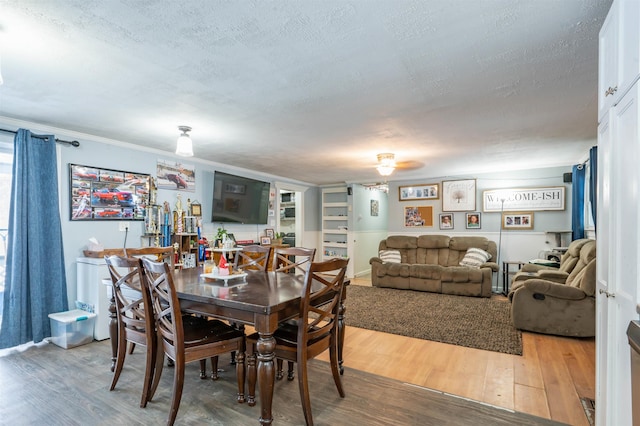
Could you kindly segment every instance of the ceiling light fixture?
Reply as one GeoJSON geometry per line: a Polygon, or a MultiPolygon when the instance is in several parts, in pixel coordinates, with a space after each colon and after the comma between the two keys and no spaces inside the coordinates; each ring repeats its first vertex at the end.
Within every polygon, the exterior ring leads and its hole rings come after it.
{"type": "Polygon", "coordinates": [[[382,153],[377,155],[378,163],[377,170],[381,176],[388,176],[392,174],[395,169],[396,165],[395,161],[395,157],[393,153],[382,153]]]}
{"type": "Polygon", "coordinates": [[[192,157],[194,155],[192,141],[190,137],[187,132],[191,131],[193,129],[188,126],[178,126],[178,129],[182,132],[179,137],[177,141],[177,147],[175,153],[180,156],[188,157],[192,157]]]}

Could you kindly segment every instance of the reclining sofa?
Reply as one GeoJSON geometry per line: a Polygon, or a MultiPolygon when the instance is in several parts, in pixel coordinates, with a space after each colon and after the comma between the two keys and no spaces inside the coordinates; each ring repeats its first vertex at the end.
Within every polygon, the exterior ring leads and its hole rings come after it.
{"type": "Polygon", "coordinates": [[[451,237],[444,235],[424,235],[420,236],[390,236],[379,242],[379,255],[370,259],[372,284],[374,286],[468,296],[490,297],[492,286],[492,272],[498,271],[496,243],[484,237],[451,237]]]}

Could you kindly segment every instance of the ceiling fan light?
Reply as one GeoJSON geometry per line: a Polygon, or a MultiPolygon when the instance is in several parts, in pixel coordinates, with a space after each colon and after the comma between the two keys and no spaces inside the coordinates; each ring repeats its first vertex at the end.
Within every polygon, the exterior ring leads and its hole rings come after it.
{"type": "Polygon", "coordinates": [[[185,126],[179,126],[179,130],[183,132],[179,137],[177,141],[177,147],[175,153],[180,156],[188,157],[192,157],[194,154],[192,141],[190,137],[187,132],[191,131],[191,127],[185,126]]]}
{"type": "Polygon", "coordinates": [[[382,176],[388,176],[392,174],[396,167],[394,154],[390,153],[383,153],[377,155],[379,165],[377,167],[378,172],[382,176]]]}

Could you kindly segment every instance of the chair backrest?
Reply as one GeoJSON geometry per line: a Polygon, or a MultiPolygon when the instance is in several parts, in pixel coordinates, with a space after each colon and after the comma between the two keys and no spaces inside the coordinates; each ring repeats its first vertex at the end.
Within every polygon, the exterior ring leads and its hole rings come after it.
{"type": "Polygon", "coordinates": [[[565,283],[568,285],[572,285],[573,281],[575,281],[582,270],[592,261],[596,258],[596,240],[589,240],[584,244],[582,245],[580,249],[578,258],[573,268],[570,272],[567,278],[565,283]]]}
{"type": "Polygon", "coordinates": [[[144,288],[142,268],[138,259],[122,257],[113,255],[115,256],[105,256],[105,260],[110,274],[113,285],[113,293],[115,301],[117,319],[126,328],[131,332],[142,334],[147,330],[153,330],[155,321],[152,312],[149,308],[152,306],[150,296],[144,288]],[[123,285],[141,293],[140,298],[127,298],[123,293],[123,285]]]}
{"type": "Polygon", "coordinates": [[[144,270],[143,275],[144,279],[143,283],[150,295],[151,301],[156,322],[156,327],[163,339],[163,345],[168,356],[174,359],[184,353],[184,333],[180,305],[177,296],[170,266],[166,263],[162,262],[155,262],[145,258],[141,259],[144,270]]]}
{"type": "Polygon", "coordinates": [[[276,247],[274,250],[272,265],[272,270],[279,272],[295,273],[300,271],[302,274],[306,274],[310,263],[312,263],[315,255],[315,249],[311,249],[299,247],[286,248],[280,247],[276,247]]]}
{"type": "Polygon", "coordinates": [[[124,249],[126,257],[147,258],[160,262],[164,262],[169,264],[173,270],[174,266],[175,268],[174,255],[175,251],[173,246],[169,246],[165,247],[151,247],[129,248],[124,249]]]}
{"type": "Polygon", "coordinates": [[[243,269],[266,271],[268,267],[269,258],[271,257],[272,246],[249,245],[244,247],[240,250],[236,251],[234,262],[234,269],[242,268],[243,269]]]}
{"type": "Polygon", "coordinates": [[[335,258],[327,261],[311,263],[307,271],[301,297],[300,316],[298,320],[298,342],[314,342],[327,337],[337,328],[339,310],[343,292],[345,274],[348,263],[348,259],[335,258]],[[315,301],[325,296],[330,294],[330,300],[320,305],[315,301]],[[318,283],[322,284],[320,290],[316,287],[318,283]]]}
{"type": "Polygon", "coordinates": [[[580,258],[580,253],[583,246],[593,240],[584,238],[585,239],[578,239],[571,242],[568,247],[567,250],[561,257],[560,265],[558,270],[565,273],[570,274],[576,266],[580,258]]]}

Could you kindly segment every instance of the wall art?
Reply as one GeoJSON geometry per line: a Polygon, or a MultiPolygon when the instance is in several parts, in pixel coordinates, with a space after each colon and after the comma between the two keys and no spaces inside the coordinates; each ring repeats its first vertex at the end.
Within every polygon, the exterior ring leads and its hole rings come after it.
{"type": "Polygon", "coordinates": [[[439,186],[436,182],[435,184],[426,184],[403,186],[399,186],[399,201],[419,200],[438,199],[439,197],[439,186]]]}
{"type": "Polygon", "coordinates": [[[421,206],[419,207],[404,207],[404,227],[433,227],[433,206],[421,206]]]}
{"type": "Polygon", "coordinates": [[[179,190],[189,192],[195,192],[195,169],[194,165],[165,160],[157,160],[157,185],[159,189],[179,190]]]}
{"type": "Polygon", "coordinates": [[[511,212],[507,213],[502,213],[502,229],[533,229],[533,212],[511,212]]]}
{"type": "Polygon", "coordinates": [[[442,211],[474,211],[476,208],[476,179],[468,179],[466,180],[444,181],[442,183],[443,188],[442,207],[442,211]]]}
{"type": "Polygon", "coordinates": [[[147,174],[73,164],[69,164],[70,190],[70,220],[74,221],[99,220],[144,220],[148,203],[151,176],[147,174]]]}
{"type": "Polygon", "coordinates": [[[489,190],[483,191],[483,212],[489,212],[514,211],[524,211],[565,210],[565,187],[562,186],[558,187],[513,188],[489,190]]]}

